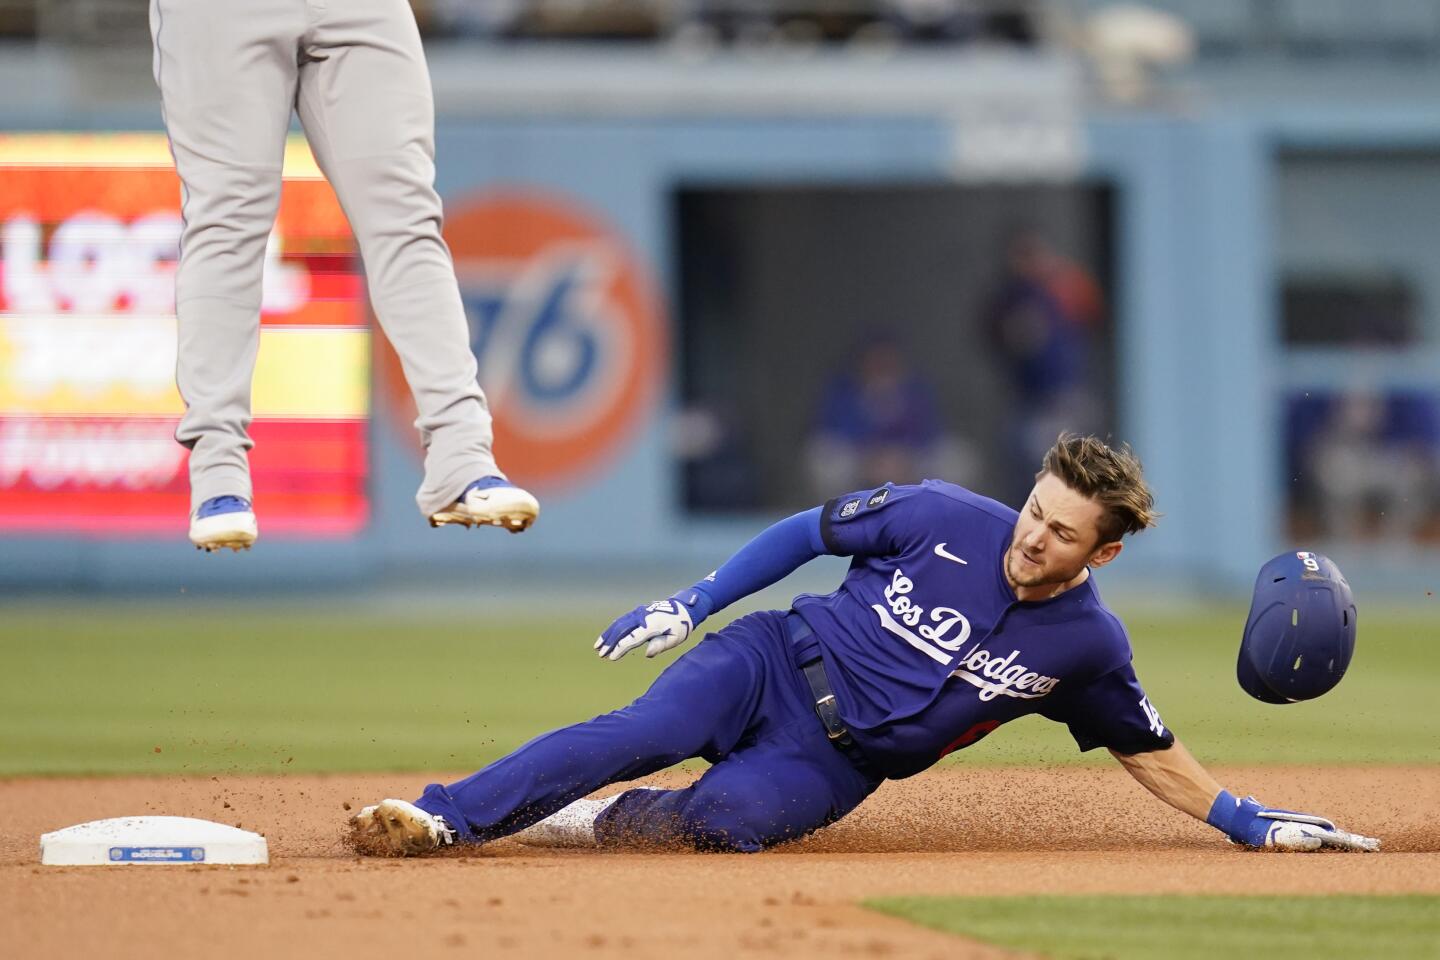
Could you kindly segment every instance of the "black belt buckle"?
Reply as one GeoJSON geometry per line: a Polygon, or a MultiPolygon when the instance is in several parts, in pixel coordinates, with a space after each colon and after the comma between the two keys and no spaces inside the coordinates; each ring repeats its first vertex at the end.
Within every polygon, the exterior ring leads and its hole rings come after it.
{"type": "Polygon", "coordinates": [[[835,695],[831,693],[817,701],[815,705],[816,712],[826,729],[827,736],[832,742],[842,740],[848,736],[848,730],[839,724],[832,726],[826,715],[831,711],[839,711],[835,704],[835,695]]]}
{"type": "Polygon", "coordinates": [[[828,711],[835,710],[835,694],[827,694],[815,701],[815,714],[825,726],[825,735],[833,740],[838,740],[851,732],[842,727],[835,728],[828,724],[825,715],[828,711]]]}

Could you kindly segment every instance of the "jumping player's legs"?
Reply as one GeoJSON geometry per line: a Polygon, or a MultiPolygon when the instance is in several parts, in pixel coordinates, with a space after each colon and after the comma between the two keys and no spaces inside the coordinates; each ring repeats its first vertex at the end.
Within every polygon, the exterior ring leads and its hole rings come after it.
{"type": "Polygon", "coordinates": [[[415,20],[406,0],[351,0],[330,4],[323,19],[306,35],[300,69],[299,114],[316,158],[332,184],[359,243],[377,316],[400,359],[418,408],[416,425],[427,451],[424,482],[416,497],[421,511],[429,517],[454,502],[469,483],[487,475],[502,476],[493,458],[491,415],[481,389],[450,253],[441,235],[442,206],[434,187],[434,110],[429,77],[415,20]]]}
{"type": "MultiPolygon", "coordinates": [[[[416,805],[430,813],[443,815],[465,841],[481,842],[519,831],[607,784],[641,777],[696,756],[718,763],[706,777],[719,787],[748,780],[740,772],[749,753],[738,753],[734,764],[723,760],[741,745],[769,741],[789,744],[793,727],[813,727],[820,748],[847,763],[829,744],[801,688],[803,680],[789,663],[788,639],[778,613],[761,613],[742,618],[706,638],[666,670],[643,696],[620,710],[543,735],[462,781],[446,786],[431,784],[416,805]]],[[[702,788],[695,809],[696,823],[702,809],[718,810],[714,793],[702,788]]],[[[811,778],[810,773],[776,774],[772,782],[797,786],[811,778]]],[[[761,781],[768,775],[755,768],[761,781]]]]}
{"type": "Polygon", "coordinates": [[[224,0],[152,0],[151,15],[155,74],[177,171],[183,184],[181,253],[176,278],[178,329],[177,385],[187,407],[175,437],[190,450],[191,508],[222,494],[252,498],[248,464],[251,383],[258,346],[264,252],[279,204],[284,148],[297,82],[296,42],[304,27],[304,6],[289,0],[255,0],[237,5],[224,0]]]}

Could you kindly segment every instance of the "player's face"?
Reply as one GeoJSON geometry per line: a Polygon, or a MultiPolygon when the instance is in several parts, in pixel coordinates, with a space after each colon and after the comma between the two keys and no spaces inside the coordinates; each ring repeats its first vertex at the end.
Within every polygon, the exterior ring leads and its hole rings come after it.
{"type": "Polygon", "coordinates": [[[1051,596],[1082,582],[1088,566],[1106,564],[1120,552],[1120,542],[1101,543],[1098,526],[1104,510],[1097,502],[1073,490],[1057,477],[1046,473],[1038,480],[1022,508],[1005,561],[1007,578],[1021,600],[1033,600],[1051,596]]]}

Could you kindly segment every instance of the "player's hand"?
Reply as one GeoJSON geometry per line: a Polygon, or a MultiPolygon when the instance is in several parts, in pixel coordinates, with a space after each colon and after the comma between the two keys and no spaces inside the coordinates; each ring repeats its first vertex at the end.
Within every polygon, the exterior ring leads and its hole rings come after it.
{"type": "Polygon", "coordinates": [[[1380,840],[1344,831],[1327,818],[1280,809],[1268,808],[1251,797],[1235,800],[1236,808],[1225,831],[1232,841],[1254,848],[1291,852],[1313,852],[1324,848],[1355,852],[1379,852],[1380,840]]]}
{"type": "Polygon", "coordinates": [[[676,596],[668,599],[640,606],[617,619],[600,635],[593,647],[601,657],[615,662],[637,647],[646,645],[646,657],[652,657],[683,642],[694,629],[695,624],[690,607],[676,596]]]}

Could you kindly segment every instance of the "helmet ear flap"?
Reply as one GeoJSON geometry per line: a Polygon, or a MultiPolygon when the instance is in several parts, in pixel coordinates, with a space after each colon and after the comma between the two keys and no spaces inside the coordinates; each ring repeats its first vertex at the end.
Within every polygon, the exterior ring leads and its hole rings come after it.
{"type": "Polygon", "coordinates": [[[1275,704],[1285,704],[1293,701],[1278,693],[1269,686],[1262,671],[1256,664],[1254,658],[1258,652],[1267,661],[1272,658],[1264,655],[1263,651],[1270,650],[1276,645],[1273,638],[1283,635],[1284,625],[1281,621],[1287,618],[1288,611],[1280,603],[1273,603],[1257,613],[1253,608],[1246,625],[1237,663],[1237,679],[1242,689],[1252,697],[1263,702],[1275,704]]]}
{"type": "Polygon", "coordinates": [[[1318,554],[1303,551],[1279,555],[1263,566],[1257,579],[1237,662],[1237,680],[1248,695],[1267,703],[1287,703],[1313,699],[1332,689],[1344,675],[1352,658],[1357,629],[1357,613],[1349,585],[1333,562],[1318,554]]]}

